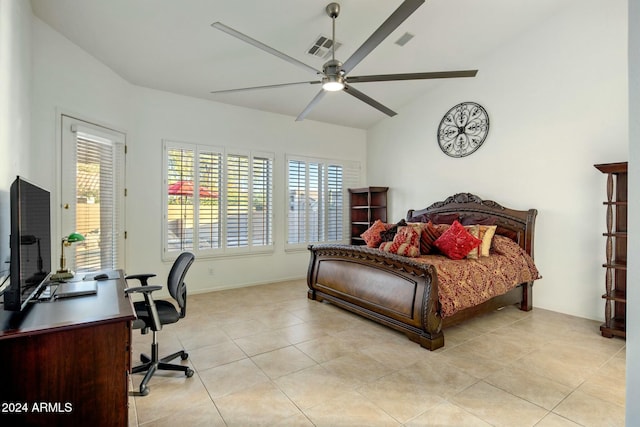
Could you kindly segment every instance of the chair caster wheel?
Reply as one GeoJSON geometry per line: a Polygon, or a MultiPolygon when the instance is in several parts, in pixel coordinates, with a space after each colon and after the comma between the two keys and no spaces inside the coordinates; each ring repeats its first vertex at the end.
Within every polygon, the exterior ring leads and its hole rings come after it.
{"type": "Polygon", "coordinates": [[[143,396],[147,396],[149,393],[149,388],[146,386],[142,387],[141,385],[140,390],[140,395],[143,396]]]}
{"type": "Polygon", "coordinates": [[[191,377],[194,375],[194,371],[192,369],[188,369],[185,373],[186,377],[190,378],[191,377]]]}
{"type": "Polygon", "coordinates": [[[186,353],[182,353],[180,357],[181,357],[181,360],[187,360],[189,356],[188,353],[184,352],[186,353]]]}

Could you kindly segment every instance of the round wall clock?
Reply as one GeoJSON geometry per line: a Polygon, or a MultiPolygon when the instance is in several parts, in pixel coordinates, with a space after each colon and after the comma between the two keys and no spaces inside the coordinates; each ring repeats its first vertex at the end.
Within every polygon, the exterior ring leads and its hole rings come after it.
{"type": "Polygon", "coordinates": [[[453,107],[445,114],[440,123],[437,136],[439,145],[444,153],[452,157],[464,157],[469,155],[476,151],[483,143],[488,135],[489,127],[489,118],[487,112],[481,105],[473,102],[463,102],[453,107]]]}

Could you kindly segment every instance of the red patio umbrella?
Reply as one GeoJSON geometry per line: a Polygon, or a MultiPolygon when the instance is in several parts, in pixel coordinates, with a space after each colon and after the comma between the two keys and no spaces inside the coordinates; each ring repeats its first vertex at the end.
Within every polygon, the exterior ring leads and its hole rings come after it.
{"type": "MultiPolygon", "coordinates": [[[[168,194],[170,195],[189,196],[193,196],[194,190],[194,186],[193,181],[178,181],[168,186],[168,194]]],[[[201,186],[200,185],[199,192],[199,196],[206,198],[217,198],[218,196],[217,192],[211,191],[201,186]]]]}

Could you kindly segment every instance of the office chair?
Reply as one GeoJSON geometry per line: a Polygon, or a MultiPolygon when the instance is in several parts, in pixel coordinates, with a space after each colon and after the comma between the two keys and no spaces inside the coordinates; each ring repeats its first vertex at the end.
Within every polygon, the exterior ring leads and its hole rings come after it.
{"type": "Polygon", "coordinates": [[[147,384],[157,370],[166,370],[183,371],[187,377],[193,377],[194,371],[187,366],[168,363],[179,356],[183,360],[188,359],[188,354],[183,350],[174,353],[160,359],[158,349],[157,332],[161,330],[163,325],[174,323],[185,317],[187,292],[184,279],[188,270],[195,258],[191,252],[185,252],[180,254],[172,266],[167,279],[167,287],[170,294],[178,304],[180,311],[171,302],[162,300],[154,301],[152,293],[163,287],[148,284],[148,279],[157,275],[153,274],[138,274],[126,276],[127,280],[139,280],[142,286],[125,288],[125,294],[136,293],[142,293],[145,301],[138,301],[134,303],[137,318],[133,323],[133,328],[142,329],[142,334],[147,334],[150,328],[152,332],[151,357],[142,353],[140,357],[142,364],[132,368],[132,374],[147,371],[140,385],[140,394],[146,396],[149,392],[147,384]]]}

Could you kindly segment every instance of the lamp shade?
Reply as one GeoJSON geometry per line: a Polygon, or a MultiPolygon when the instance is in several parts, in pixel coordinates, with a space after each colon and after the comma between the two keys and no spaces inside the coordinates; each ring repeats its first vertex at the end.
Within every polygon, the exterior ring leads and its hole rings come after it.
{"type": "Polygon", "coordinates": [[[69,243],[73,243],[83,241],[85,240],[84,236],[82,234],[74,232],[75,233],[71,233],[66,239],[69,243]]]}

